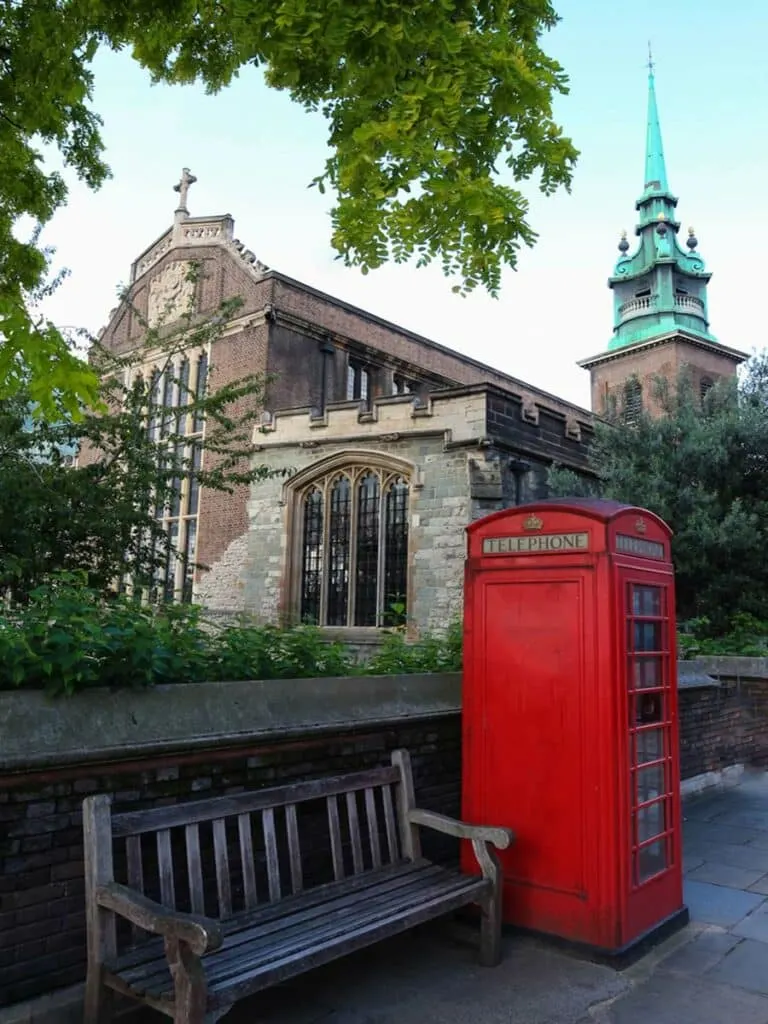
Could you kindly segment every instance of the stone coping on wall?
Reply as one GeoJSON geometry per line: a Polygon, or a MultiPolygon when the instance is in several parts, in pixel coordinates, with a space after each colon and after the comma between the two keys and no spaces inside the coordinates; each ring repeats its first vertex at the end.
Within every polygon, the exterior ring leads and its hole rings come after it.
{"type": "Polygon", "coordinates": [[[721,684],[719,680],[707,672],[705,667],[699,660],[679,660],[677,665],[678,685],[679,690],[695,689],[705,687],[719,687],[721,684]]]}
{"type": "Polygon", "coordinates": [[[0,772],[27,771],[57,766],[116,761],[180,751],[210,750],[264,738],[285,739],[301,734],[350,731],[374,724],[398,723],[460,713],[461,701],[461,673],[435,674],[375,676],[164,685],[144,690],[93,689],[70,697],[53,698],[40,691],[0,692],[0,772]]]}
{"type": "Polygon", "coordinates": [[[768,658],[762,657],[715,656],[701,656],[695,660],[706,673],[719,679],[729,679],[733,680],[748,679],[768,679],[768,658]]]}

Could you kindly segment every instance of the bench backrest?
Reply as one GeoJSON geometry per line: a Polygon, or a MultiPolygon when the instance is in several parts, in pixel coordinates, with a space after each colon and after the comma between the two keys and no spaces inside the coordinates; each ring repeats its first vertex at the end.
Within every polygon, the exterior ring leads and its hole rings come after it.
{"type": "Polygon", "coordinates": [[[408,753],[397,750],[392,757],[392,765],[367,771],[150,809],[112,814],[109,796],[89,797],[84,803],[87,884],[117,880],[171,908],[223,919],[316,886],[419,857],[418,834],[407,821],[407,810],[413,807],[413,788],[408,753]]]}

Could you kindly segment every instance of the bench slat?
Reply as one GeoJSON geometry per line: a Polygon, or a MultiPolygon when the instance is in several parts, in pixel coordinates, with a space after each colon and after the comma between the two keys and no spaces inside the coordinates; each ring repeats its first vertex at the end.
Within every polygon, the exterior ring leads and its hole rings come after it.
{"type": "Polygon", "coordinates": [[[340,927],[340,932],[331,938],[327,936],[315,946],[309,947],[305,944],[291,951],[284,950],[281,958],[246,969],[240,964],[233,976],[215,983],[209,990],[210,1003],[227,1005],[243,997],[394,935],[473,902],[477,894],[477,884],[468,881],[465,888],[437,894],[417,905],[393,910],[384,914],[379,913],[375,919],[340,927]]]}
{"type": "MultiPolygon", "coordinates": [[[[394,909],[413,907],[440,894],[450,893],[458,888],[476,893],[485,887],[483,880],[463,877],[446,869],[431,867],[383,882],[367,891],[349,895],[315,907],[310,911],[300,911],[274,920],[267,926],[256,925],[227,937],[224,948],[204,960],[209,987],[245,969],[269,962],[304,946],[313,945],[334,934],[342,934],[364,921],[376,921],[387,917],[394,909]]],[[[120,970],[121,976],[150,995],[159,996],[168,990],[169,976],[165,960],[155,956],[153,962],[130,971],[120,970]]]]}
{"type": "MultiPolygon", "coordinates": [[[[390,884],[396,888],[400,887],[415,874],[428,872],[435,873],[444,870],[424,861],[415,863],[408,862],[347,879],[342,883],[332,882],[284,899],[276,903],[264,903],[254,912],[243,913],[222,924],[222,928],[228,945],[247,940],[252,931],[268,934],[283,927],[284,919],[305,912],[309,921],[314,912],[320,912],[332,902],[351,899],[358,893],[366,893],[390,884]]],[[[125,970],[139,966],[156,958],[158,949],[162,951],[162,940],[152,938],[136,948],[121,954],[115,963],[125,970]]]]}
{"type": "Polygon", "coordinates": [[[158,831],[156,837],[161,900],[162,904],[169,909],[176,909],[175,889],[171,840],[171,834],[169,828],[158,831]]]}
{"type": "MultiPolygon", "coordinates": [[[[141,840],[141,836],[130,836],[126,840],[127,876],[128,885],[140,894],[144,894],[144,884],[141,840]]],[[[131,924],[131,934],[134,942],[139,941],[146,933],[135,924],[131,924]]]]}
{"type": "Polygon", "coordinates": [[[280,900],[282,892],[276,833],[274,808],[268,808],[263,811],[262,822],[266,851],[267,873],[269,896],[270,900],[274,902],[280,900]]]}
{"type": "Polygon", "coordinates": [[[256,907],[258,902],[255,873],[255,865],[253,849],[251,823],[250,815],[246,813],[238,815],[238,828],[241,860],[243,877],[245,904],[246,909],[250,910],[256,907]]]}
{"type": "Polygon", "coordinates": [[[357,794],[349,791],[346,795],[347,814],[350,833],[353,863],[353,870],[356,875],[361,873],[364,869],[361,836],[357,800],[357,794]]]}
{"type": "Polygon", "coordinates": [[[382,788],[382,792],[389,859],[390,864],[396,862],[399,856],[395,815],[391,786],[388,785],[382,788]]]}
{"type": "Polygon", "coordinates": [[[226,831],[226,824],[223,818],[213,820],[213,833],[215,866],[219,909],[219,917],[225,919],[232,916],[232,899],[229,862],[226,831]]]}
{"type": "Polygon", "coordinates": [[[332,795],[396,782],[400,777],[398,768],[386,767],[361,772],[308,781],[246,793],[234,794],[139,811],[123,812],[112,817],[112,832],[115,837],[126,836],[221,818],[299,803],[332,795]]]}
{"type": "Polygon", "coordinates": [[[345,875],[338,803],[338,799],[336,795],[327,797],[327,808],[334,875],[335,881],[342,881],[345,875]]]}
{"type": "Polygon", "coordinates": [[[296,806],[295,804],[287,804],[285,809],[288,841],[292,892],[294,894],[300,893],[303,889],[303,875],[296,806]]]}
{"type": "Polygon", "coordinates": [[[382,867],[382,863],[379,834],[377,810],[375,802],[375,796],[373,788],[369,787],[365,789],[365,801],[368,833],[371,850],[372,861],[374,869],[382,867]]]}
{"type": "Polygon", "coordinates": [[[205,914],[205,907],[200,848],[199,829],[198,824],[192,824],[185,827],[185,842],[190,895],[190,904],[193,913],[205,914]]]}

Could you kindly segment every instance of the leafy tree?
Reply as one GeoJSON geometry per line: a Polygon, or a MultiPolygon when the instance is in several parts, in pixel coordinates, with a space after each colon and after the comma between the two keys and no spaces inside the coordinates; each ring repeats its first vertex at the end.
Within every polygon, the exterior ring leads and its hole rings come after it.
{"type": "Polygon", "coordinates": [[[552,96],[567,92],[567,80],[560,65],[542,51],[539,37],[559,20],[549,0],[357,0],[345,4],[332,0],[233,0],[225,4],[203,0],[0,0],[0,297],[0,388],[7,392],[20,386],[19,374],[47,410],[57,392],[71,414],[94,398],[96,381],[85,365],[77,362],[52,324],[28,314],[28,301],[44,280],[46,260],[35,239],[19,240],[13,232],[23,214],[43,225],[67,199],[61,174],[44,169],[38,147],[49,143],[90,187],[97,188],[110,173],[103,159],[99,116],[91,109],[92,61],[99,45],[131,51],[157,82],[203,82],[212,93],[226,86],[245,65],[263,66],[268,83],[328,120],[331,155],[313,184],[336,191],[332,242],[342,259],[366,272],[390,259],[403,262],[415,256],[420,266],[439,258],[446,273],[459,276],[459,291],[483,286],[496,295],[504,263],[514,267],[520,245],[531,245],[537,236],[528,221],[528,203],[517,183],[533,178],[545,195],[570,184],[577,152],[552,118],[552,96]]]}
{"type": "Polygon", "coordinates": [[[219,333],[241,305],[240,300],[227,300],[212,317],[201,319],[189,310],[176,323],[147,329],[142,347],[126,356],[114,356],[94,342],[93,363],[103,383],[101,393],[106,411],[52,423],[42,416],[30,420],[28,396],[24,392],[0,401],[0,590],[23,602],[52,573],[85,570],[88,587],[107,593],[130,571],[132,591],[157,601],[174,594],[163,593],[157,582],[171,559],[190,562],[169,528],[166,514],[179,500],[183,481],[194,487],[228,491],[269,475],[268,468],[250,464],[252,431],[259,415],[265,379],[254,374],[216,386],[216,367],[209,367],[208,386],[191,392],[187,353],[203,350],[219,333]],[[82,449],[81,467],[68,469],[62,457],[62,445],[82,449]],[[139,371],[150,351],[164,376],[147,377],[139,371]],[[205,463],[201,465],[199,426],[205,421],[205,463]]]}
{"type": "Polygon", "coordinates": [[[598,422],[589,459],[599,481],[592,487],[561,468],[549,474],[554,495],[582,494],[586,491],[645,507],[661,516],[673,530],[672,552],[676,568],[678,616],[703,618],[709,631],[723,632],[743,614],[768,620],[768,454],[768,358],[765,354],[751,359],[741,383],[721,382],[702,398],[684,372],[673,388],[659,380],[655,386],[660,415],[638,414],[618,406],[604,423],[598,422]]]}

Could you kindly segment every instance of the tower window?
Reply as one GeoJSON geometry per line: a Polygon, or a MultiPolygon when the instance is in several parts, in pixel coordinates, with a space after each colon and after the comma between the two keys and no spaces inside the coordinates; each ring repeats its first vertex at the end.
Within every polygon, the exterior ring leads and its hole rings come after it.
{"type": "Polygon", "coordinates": [[[639,298],[646,297],[650,297],[651,293],[651,288],[646,288],[644,289],[640,289],[635,292],[635,297],[639,298]]]}
{"type": "Polygon", "coordinates": [[[630,423],[636,422],[642,410],[643,405],[642,386],[639,380],[635,378],[626,382],[624,386],[624,406],[623,410],[625,420],[630,423]]]}
{"type": "Polygon", "coordinates": [[[714,381],[710,378],[705,376],[701,378],[699,386],[700,398],[703,405],[707,395],[714,385],[714,381]]]}

